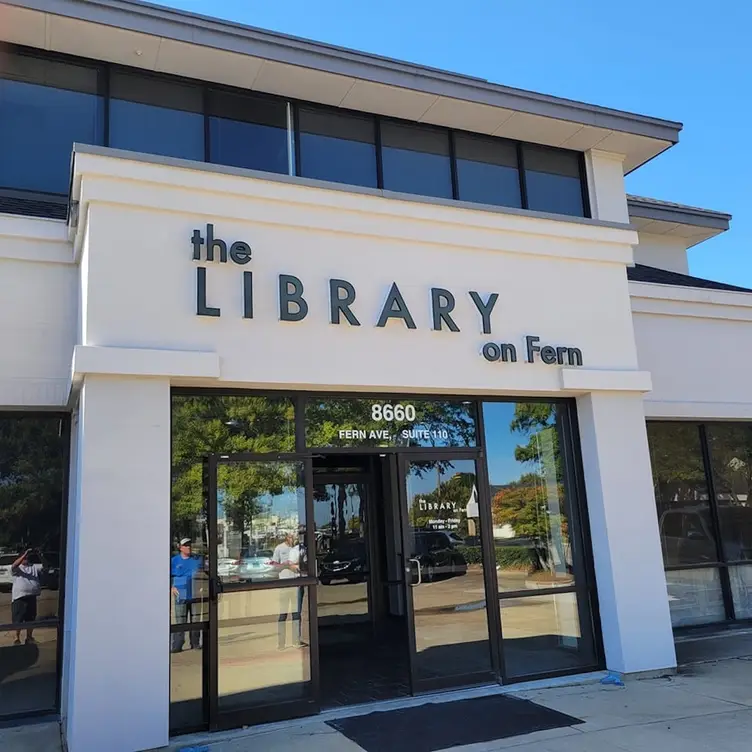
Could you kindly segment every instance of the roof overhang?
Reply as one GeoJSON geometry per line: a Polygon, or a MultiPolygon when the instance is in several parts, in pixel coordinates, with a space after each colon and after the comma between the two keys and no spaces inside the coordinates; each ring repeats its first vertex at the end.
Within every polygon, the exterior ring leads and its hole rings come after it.
{"type": "Polygon", "coordinates": [[[60,52],[356,110],[582,151],[595,148],[624,155],[624,172],[631,171],[678,142],[679,123],[512,88],[471,77],[306,40],[132,0],[3,0],[0,4],[0,41],[60,52]]]}
{"type": "Polygon", "coordinates": [[[731,218],[731,214],[648,198],[628,195],[627,199],[630,222],[639,232],[682,238],[688,248],[728,230],[731,218]]]}

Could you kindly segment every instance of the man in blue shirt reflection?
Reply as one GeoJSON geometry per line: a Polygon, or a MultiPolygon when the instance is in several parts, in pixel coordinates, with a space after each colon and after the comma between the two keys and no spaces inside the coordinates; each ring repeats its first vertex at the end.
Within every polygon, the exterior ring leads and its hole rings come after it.
{"type": "MultiPolygon", "coordinates": [[[[200,620],[200,613],[194,613],[194,580],[197,574],[202,568],[201,558],[192,555],[191,538],[182,538],[179,544],[179,553],[172,557],[171,562],[172,595],[174,599],[174,616],[176,624],[183,624],[200,620]]],[[[185,631],[179,631],[172,634],[171,653],[182,651],[185,641],[185,631]]],[[[198,649],[200,645],[200,630],[190,630],[190,649],[198,649]]]]}

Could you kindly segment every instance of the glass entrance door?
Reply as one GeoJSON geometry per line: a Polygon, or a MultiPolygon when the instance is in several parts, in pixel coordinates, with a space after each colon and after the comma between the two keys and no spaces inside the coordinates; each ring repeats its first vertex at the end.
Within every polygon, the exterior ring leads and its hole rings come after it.
{"type": "Polygon", "coordinates": [[[274,459],[239,455],[208,458],[209,536],[208,567],[209,583],[209,722],[212,728],[233,727],[317,711],[316,679],[312,657],[316,652],[316,629],[310,626],[315,623],[316,605],[314,557],[307,554],[315,550],[312,531],[310,461],[293,455],[280,455],[274,459]]]}
{"type": "Polygon", "coordinates": [[[478,473],[475,459],[434,456],[401,456],[400,467],[402,495],[403,545],[407,583],[407,601],[410,632],[411,674],[413,694],[442,688],[493,681],[494,675],[487,607],[487,586],[484,568],[489,566],[484,550],[478,496],[478,473]]]}

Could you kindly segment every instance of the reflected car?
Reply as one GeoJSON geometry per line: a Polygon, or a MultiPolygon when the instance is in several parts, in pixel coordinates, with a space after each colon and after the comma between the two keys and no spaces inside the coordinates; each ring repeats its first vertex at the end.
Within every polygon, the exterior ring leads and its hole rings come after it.
{"type": "Polygon", "coordinates": [[[467,562],[462,552],[456,549],[456,545],[447,533],[438,531],[419,531],[414,534],[415,550],[412,559],[419,563],[421,570],[420,574],[422,582],[431,582],[440,577],[464,576],[467,572],[467,562]]]}
{"type": "Polygon", "coordinates": [[[231,580],[236,578],[240,564],[240,560],[224,557],[226,558],[219,558],[217,562],[217,576],[223,580],[231,580]]]}
{"type": "Polygon", "coordinates": [[[237,574],[240,579],[246,581],[258,581],[275,580],[279,578],[279,568],[272,563],[273,550],[258,550],[241,559],[238,567],[237,574]]]}
{"type": "Polygon", "coordinates": [[[42,556],[45,566],[42,578],[42,585],[51,590],[59,590],[60,580],[59,555],[57,552],[50,552],[44,551],[42,556]]]}
{"type": "Polygon", "coordinates": [[[18,554],[2,554],[0,557],[0,591],[10,591],[12,588],[12,579],[11,566],[14,561],[18,558],[18,554]]]}
{"type": "Polygon", "coordinates": [[[334,550],[327,553],[319,562],[319,579],[322,585],[330,585],[334,580],[339,581],[343,580],[350,583],[364,582],[367,570],[366,563],[366,552],[365,541],[361,540],[341,542],[334,550]]]}

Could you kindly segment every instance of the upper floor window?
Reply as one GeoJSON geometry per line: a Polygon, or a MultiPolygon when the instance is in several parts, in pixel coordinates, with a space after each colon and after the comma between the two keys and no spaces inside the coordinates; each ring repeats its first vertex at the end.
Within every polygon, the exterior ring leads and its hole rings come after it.
{"type": "Polygon", "coordinates": [[[299,153],[300,175],[307,177],[375,188],[377,187],[377,164],[375,119],[371,116],[335,112],[313,107],[300,107],[298,111],[299,135],[299,153]]]}
{"type": "Polygon", "coordinates": [[[382,121],[381,128],[383,179],[383,189],[444,198],[453,198],[449,142],[449,134],[447,130],[424,126],[386,121],[382,121]]]}
{"type": "Polygon", "coordinates": [[[98,68],[7,52],[0,56],[0,187],[11,188],[40,192],[65,194],[68,190],[71,153],[73,142],[101,144],[103,139],[103,101],[98,95],[98,68]]]}
{"type": "Polygon", "coordinates": [[[523,157],[528,209],[567,215],[580,216],[585,215],[580,167],[582,157],[577,152],[567,151],[548,147],[525,144],[523,148],[523,157]]]}
{"type": "Polygon", "coordinates": [[[109,146],[140,152],[196,160],[204,160],[204,131],[201,87],[160,78],[116,71],[112,75],[110,85],[110,107],[109,146]]]}
{"type": "Polygon", "coordinates": [[[208,106],[209,124],[209,156],[212,163],[285,174],[289,172],[287,106],[286,101],[213,89],[209,94],[208,106]]]}
{"type": "Polygon", "coordinates": [[[520,208],[522,207],[518,164],[517,145],[498,138],[478,136],[465,133],[455,133],[455,151],[459,199],[465,201],[520,208]]]}

